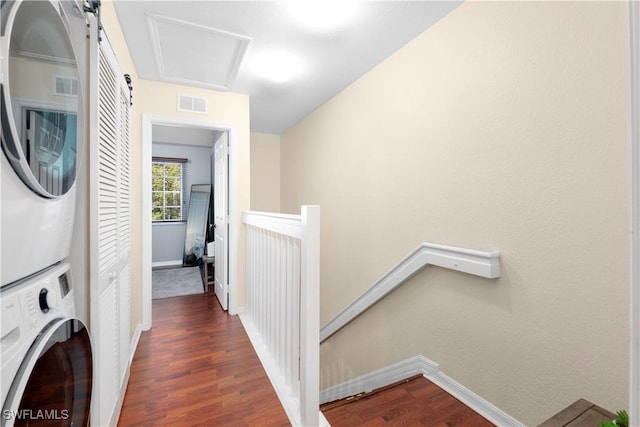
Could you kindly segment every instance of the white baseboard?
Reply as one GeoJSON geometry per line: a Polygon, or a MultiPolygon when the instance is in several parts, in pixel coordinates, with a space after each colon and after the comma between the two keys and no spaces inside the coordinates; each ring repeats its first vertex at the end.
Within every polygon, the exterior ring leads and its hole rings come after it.
{"type": "Polygon", "coordinates": [[[118,422],[121,412],[123,403],[127,388],[130,375],[130,363],[126,369],[124,375],[121,385],[118,397],[115,404],[114,411],[111,417],[110,426],[117,426],[118,422]]]}
{"type": "Polygon", "coordinates": [[[152,262],[152,268],[165,267],[178,267],[182,266],[182,260],[174,260],[172,261],[171,261],[152,262]]]}
{"type": "Polygon", "coordinates": [[[392,384],[413,376],[420,374],[431,381],[494,424],[503,427],[523,427],[525,425],[441,372],[438,364],[422,356],[418,355],[404,360],[389,366],[320,391],[320,400],[321,404],[345,398],[392,384]]]}
{"type": "Polygon", "coordinates": [[[381,369],[353,379],[341,384],[331,387],[320,392],[320,402],[321,404],[345,398],[392,384],[418,374],[426,376],[438,372],[438,365],[422,356],[418,355],[381,369]]]}
{"type": "Polygon", "coordinates": [[[130,354],[127,367],[124,375],[120,390],[119,395],[114,408],[114,411],[111,417],[111,421],[109,425],[117,426],[121,411],[122,407],[126,393],[130,376],[130,371],[132,363],[142,330],[142,325],[138,324],[131,340],[130,347],[130,354]]]}
{"type": "MultiPolygon", "coordinates": [[[[291,424],[296,427],[301,426],[300,419],[300,403],[291,395],[291,387],[288,386],[283,376],[278,374],[277,366],[270,353],[267,346],[263,341],[260,334],[249,317],[240,313],[239,317],[247,335],[266,373],[291,424]]],[[[318,407],[319,417],[318,425],[322,427],[330,427],[330,425],[318,407]]]]}
{"type": "Polygon", "coordinates": [[[432,376],[424,376],[428,379],[452,395],[479,414],[497,426],[506,427],[524,427],[525,425],[498,408],[497,407],[471,391],[441,372],[438,372],[432,376]]]}
{"type": "Polygon", "coordinates": [[[131,340],[130,347],[130,354],[129,365],[131,365],[138,345],[142,330],[142,324],[138,323],[134,332],[134,334],[131,340]]]}

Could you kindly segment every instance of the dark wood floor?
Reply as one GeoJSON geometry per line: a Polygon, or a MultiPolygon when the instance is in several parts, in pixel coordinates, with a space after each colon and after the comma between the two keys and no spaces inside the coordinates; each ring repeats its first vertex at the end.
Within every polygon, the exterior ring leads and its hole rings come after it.
{"type": "Polygon", "coordinates": [[[229,316],[222,311],[213,293],[202,294],[153,300],[153,329],[142,333],[132,365],[129,383],[118,426],[290,426],[288,419],[265,373],[237,316],[229,316]]]}
{"type": "Polygon", "coordinates": [[[422,376],[418,376],[378,392],[374,392],[364,397],[353,399],[341,406],[339,401],[332,404],[323,405],[323,414],[333,427],[372,426],[390,425],[399,426],[462,427],[489,427],[494,425],[433,383],[422,376]]]}
{"type": "MultiPolygon", "coordinates": [[[[289,421],[265,373],[237,316],[229,316],[222,311],[213,293],[153,300],[153,329],[142,334],[132,365],[130,378],[118,426],[290,426],[289,421]]],[[[343,427],[390,425],[448,427],[484,427],[493,425],[429,381],[420,376],[380,392],[350,400],[348,404],[340,402],[323,406],[323,413],[333,427],[343,427]]]]}

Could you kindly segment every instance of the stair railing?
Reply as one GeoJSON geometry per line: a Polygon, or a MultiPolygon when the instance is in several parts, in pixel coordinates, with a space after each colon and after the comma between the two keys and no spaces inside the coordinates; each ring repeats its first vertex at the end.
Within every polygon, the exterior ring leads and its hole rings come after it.
{"type": "Polygon", "coordinates": [[[432,265],[487,278],[499,278],[501,273],[500,262],[500,253],[496,251],[488,252],[436,244],[424,242],[379,279],[367,290],[321,328],[319,341],[323,342],[353,320],[366,311],[387,295],[407,282],[416,274],[427,266],[432,265]]]}
{"type": "Polygon", "coordinates": [[[319,410],[319,304],[320,210],[319,206],[302,206],[301,215],[292,215],[247,211],[243,213],[246,236],[245,308],[241,315],[242,322],[292,424],[304,426],[316,426],[327,423],[319,410]]]}

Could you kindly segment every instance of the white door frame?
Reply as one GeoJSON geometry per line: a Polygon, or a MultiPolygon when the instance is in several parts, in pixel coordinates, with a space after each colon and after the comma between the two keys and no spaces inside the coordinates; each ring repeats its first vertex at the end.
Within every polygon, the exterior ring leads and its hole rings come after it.
{"type": "Polygon", "coordinates": [[[237,130],[233,124],[153,114],[143,114],[142,119],[142,214],[142,311],[142,330],[149,330],[152,326],[152,288],[151,284],[152,276],[152,206],[151,191],[152,137],[153,125],[161,125],[199,128],[227,132],[229,137],[229,207],[230,211],[229,220],[229,234],[228,238],[229,250],[229,314],[237,314],[237,274],[238,226],[237,222],[238,214],[238,195],[237,180],[238,174],[236,161],[237,139],[237,130]]]}
{"type": "Polygon", "coordinates": [[[629,297],[630,321],[630,330],[629,405],[630,425],[640,425],[640,259],[640,121],[640,5],[634,1],[629,1],[630,49],[631,72],[630,79],[630,139],[631,197],[631,280],[629,297]]]}

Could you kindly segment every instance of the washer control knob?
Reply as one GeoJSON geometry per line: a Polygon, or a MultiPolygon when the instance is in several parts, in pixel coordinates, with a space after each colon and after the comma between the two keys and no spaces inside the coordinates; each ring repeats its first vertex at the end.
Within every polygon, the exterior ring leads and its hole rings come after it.
{"type": "Polygon", "coordinates": [[[50,308],[49,304],[47,300],[48,292],[49,292],[47,288],[43,288],[40,290],[39,297],[39,304],[40,308],[43,313],[48,313],[50,309],[50,308]]]}

